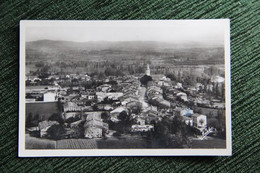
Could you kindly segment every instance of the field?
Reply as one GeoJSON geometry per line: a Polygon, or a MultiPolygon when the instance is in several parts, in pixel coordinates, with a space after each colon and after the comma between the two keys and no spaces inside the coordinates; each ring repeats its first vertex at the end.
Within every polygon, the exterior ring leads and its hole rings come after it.
{"type": "Polygon", "coordinates": [[[56,141],[45,139],[38,138],[29,136],[29,134],[26,134],[25,141],[25,148],[28,149],[55,149],[56,147],[56,141]]]}
{"type": "Polygon", "coordinates": [[[59,112],[58,107],[58,103],[56,102],[45,102],[37,103],[39,102],[35,102],[33,103],[26,103],[26,118],[28,117],[30,113],[31,113],[33,117],[37,115],[38,114],[40,119],[43,120],[47,120],[52,114],[57,113],[59,112]]]}
{"type": "Polygon", "coordinates": [[[209,115],[210,113],[211,112],[213,116],[211,117],[217,117],[218,115],[218,109],[208,108],[200,107],[196,107],[195,109],[196,111],[201,110],[201,114],[205,115],[209,115]]]}
{"type": "Polygon", "coordinates": [[[149,140],[142,137],[143,136],[136,135],[130,136],[132,135],[123,135],[119,137],[113,137],[106,139],[101,139],[97,141],[98,148],[103,149],[127,149],[132,148],[130,149],[141,148],[151,148],[151,144],[149,140]]]}
{"type": "Polygon", "coordinates": [[[151,148],[151,144],[149,140],[146,139],[141,136],[135,135],[134,136],[128,135],[123,135],[119,137],[112,137],[105,139],[64,139],[56,141],[51,140],[32,137],[27,134],[26,137],[26,149],[117,149],[138,148],[151,148]]]}
{"type": "MultiPolygon", "coordinates": [[[[161,147],[153,141],[146,139],[141,136],[136,135],[136,136],[125,135],[118,137],[113,137],[105,139],[64,139],[56,141],[31,137],[27,134],[26,137],[26,146],[25,144],[26,149],[135,149],[140,148],[138,149],[144,148],[142,149],[153,148],[162,148],[162,145],[161,147]]],[[[226,141],[222,139],[210,137],[209,136],[207,140],[202,140],[196,139],[192,141],[192,147],[190,148],[225,148],[226,146],[226,141]]]]}
{"type": "Polygon", "coordinates": [[[226,148],[226,140],[220,139],[219,138],[207,137],[209,139],[205,140],[201,140],[197,139],[192,141],[192,148],[198,148],[196,149],[203,148],[226,148]]]}
{"type": "Polygon", "coordinates": [[[65,139],[57,141],[56,149],[61,149],[108,149],[114,149],[141,148],[150,148],[149,145],[150,147],[149,141],[145,139],[140,136],[136,136],[125,135],[118,137],[112,137],[105,139],[65,139]]]}
{"type": "Polygon", "coordinates": [[[56,149],[95,149],[97,148],[97,144],[95,139],[64,139],[62,140],[58,140],[57,142],[56,149]]]}

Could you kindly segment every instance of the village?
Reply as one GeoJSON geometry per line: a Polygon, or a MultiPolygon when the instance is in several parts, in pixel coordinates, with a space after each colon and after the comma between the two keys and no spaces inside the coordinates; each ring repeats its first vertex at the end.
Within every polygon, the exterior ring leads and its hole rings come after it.
{"type": "Polygon", "coordinates": [[[186,84],[178,81],[177,77],[171,74],[153,74],[149,64],[146,64],[145,73],[137,75],[111,76],[100,78],[92,77],[87,74],[51,74],[45,77],[40,76],[27,75],[26,84],[26,130],[27,136],[44,139],[58,140],[81,139],[106,140],[118,138],[125,136],[145,138],[152,142],[150,148],[193,148],[192,141],[206,141],[212,138],[220,138],[225,139],[225,108],[224,77],[214,75],[205,83],[186,84]]]}

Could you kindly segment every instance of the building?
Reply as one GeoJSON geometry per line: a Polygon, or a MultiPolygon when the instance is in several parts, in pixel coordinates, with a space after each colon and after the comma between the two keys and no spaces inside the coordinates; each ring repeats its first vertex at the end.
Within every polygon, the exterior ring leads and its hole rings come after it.
{"type": "Polygon", "coordinates": [[[149,64],[147,64],[147,68],[145,74],[146,72],[147,77],[148,76],[152,75],[150,73],[150,69],[149,64]]]}
{"type": "Polygon", "coordinates": [[[105,133],[108,129],[108,124],[104,123],[101,118],[101,113],[99,112],[94,112],[94,113],[87,115],[85,124],[84,125],[85,131],[84,129],[84,134],[85,138],[101,138],[104,132],[105,133]]]}
{"type": "Polygon", "coordinates": [[[64,115],[65,119],[67,119],[71,117],[75,117],[75,116],[79,115],[82,110],[83,109],[76,104],[77,103],[71,102],[67,102],[63,105],[64,115]]]}
{"type": "Polygon", "coordinates": [[[192,110],[188,108],[186,108],[176,107],[174,110],[175,114],[179,116],[185,116],[189,117],[194,114],[193,110],[192,110]]]}
{"type": "Polygon", "coordinates": [[[95,100],[97,97],[95,93],[96,92],[88,92],[84,91],[80,93],[81,97],[89,100],[95,100]]]}
{"type": "Polygon", "coordinates": [[[53,102],[57,100],[56,97],[57,99],[56,94],[57,93],[47,92],[43,94],[43,101],[46,102],[53,102]]]}
{"type": "Polygon", "coordinates": [[[96,92],[97,100],[100,102],[104,100],[106,98],[113,100],[117,100],[124,95],[123,94],[122,92],[110,92],[112,93],[108,92],[109,93],[101,92],[96,92]]]}
{"type": "Polygon", "coordinates": [[[178,98],[183,101],[185,102],[189,101],[188,100],[187,94],[183,92],[179,92],[178,94],[177,92],[177,96],[176,94],[177,98],[178,98]]]}
{"type": "Polygon", "coordinates": [[[111,88],[111,85],[107,84],[104,84],[102,85],[101,85],[97,87],[97,91],[105,92],[109,91],[107,90],[111,88]]]}
{"type": "Polygon", "coordinates": [[[149,100],[149,102],[154,106],[156,106],[161,109],[167,109],[171,107],[171,103],[169,101],[162,99],[164,98],[155,97],[149,100]]]}
{"type": "Polygon", "coordinates": [[[194,127],[201,128],[205,128],[207,125],[207,116],[199,114],[193,114],[191,117],[193,121],[194,127]]]}
{"type": "Polygon", "coordinates": [[[152,125],[141,125],[135,124],[137,125],[132,125],[131,127],[131,131],[134,132],[146,132],[154,130],[154,126],[152,125]]]}
{"type": "Polygon", "coordinates": [[[185,122],[185,124],[189,126],[193,126],[193,119],[190,117],[182,117],[184,122],[185,122]]]}
{"type": "Polygon", "coordinates": [[[48,135],[47,130],[48,132],[48,130],[52,125],[59,124],[57,121],[43,121],[38,123],[40,124],[38,125],[40,133],[40,137],[44,137],[48,135]]]}
{"type": "Polygon", "coordinates": [[[66,102],[63,106],[64,113],[65,112],[70,112],[81,111],[81,109],[76,103],[72,102],[66,102]]]}

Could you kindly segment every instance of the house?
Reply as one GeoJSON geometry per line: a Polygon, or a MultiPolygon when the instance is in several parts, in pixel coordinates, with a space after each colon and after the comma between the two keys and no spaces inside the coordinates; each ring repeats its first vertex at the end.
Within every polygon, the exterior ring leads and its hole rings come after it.
{"type": "Polygon", "coordinates": [[[172,94],[168,93],[166,93],[165,98],[167,100],[171,101],[175,101],[177,97],[172,94]]]}
{"type": "Polygon", "coordinates": [[[156,86],[151,86],[147,89],[147,93],[159,94],[163,94],[161,93],[163,92],[161,88],[156,86]]]}
{"type": "Polygon", "coordinates": [[[97,87],[97,91],[106,92],[107,92],[110,87],[111,89],[111,85],[107,84],[102,84],[104,85],[101,85],[97,87]]]}
{"type": "Polygon", "coordinates": [[[185,124],[189,126],[193,126],[193,119],[190,117],[183,117],[183,122],[184,120],[185,124]]]}
{"type": "Polygon", "coordinates": [[[123,97],[123,93],[121,92],[115,92],[111,93],[107,92],[109,93],[101,92],[96,92],[96,95],[99,102],[101,102],[106,98],[113,100],[118,100],[122,95],[123,97]]]}
{"type": "Polygon", "coordinates": [[[149,110],[145,113],[147,116],[158,117],[160,113],[156,110],[151,109],[149,110]]]}
{"type": "Polygon", "coordinates": [[[194,113],[193,110],[189,109],[190,108],[185,108],[177,107],[177,109],[176,107],[174,111],[176,115],[181,116],[185,116],[189,117],[190,116],[194,113]]]}
{"type": "Polygon", "coordinates": [[[104,106],[104,110],[106,111],[110,111],[114,109],[111,105],[107,104],[105,105],[104,106]]]}
{"type": "Polygon", "coordinates": [[[154,130],[154,126],[152,125],[140,125],[136,124],[131,126],[131,131],[134,132],[146,132],[154,130]]]}
{"type": "Polygon", "coordinates": [[[95,100],[97,97],[95,93],[96,92],[88,92],[84,91],[80,93],[81,97],[85,98],[89,100],[95,100]]]}
{"type": "Polygon", "coordinates": [[[81,107],[79,107],[76,103],[72,102],[66,102],[63,106],[64,113],[65,112],[70,112],[81,111],[81,107]]]}
{"type": "Polygon", "coordinates": [[[143,117],[137,117],[136,120],[137,124],[141,125],[145,125],[145,118],[143,117]]]}
{"type": "Polygon", "coordinates": [[[197,114],[193,114],[191,117],[193,121],[194,127],[201,128],[205,128],[207,125],[207,116],[199,114],[195,113],[197,114]]]}
{"type": "Polygon", "coordinates": [[[175,87],[176,89],[180,89],[183,88],[182,83],[177,83],[175,87]]]}
{"type": "Polygon", "coordinates": [[[194,87],[190,87],[192,88],[188,88],[187,92],[191,95],[194,96],[197,94],[197,89],[194,87]]]}
{"type": "Polygon", "coordinates": [[[40,124],[38,125],[40,133],[40,137],[44,137],[47,136],[47,131],[52,125],[59,124],[57,121],[46,121],[47,120],[38,123],[40,124]]]}
{"type": "Polygon", "coordinates": [[[79,120],[77,121],[76,121],[70,124],[71,129],[72,128],[76,128],[75,127],[79,126],[79,125],[82,121],[83,120],[79,120]]]}
{"type": "Polygon", "coordinates": [[[169,78],[165,79],[167,80],[161,80],[156,83],[160,86],[167,86],[167,87],[171,86],[171,82],[169,78]],[[168,81],[168,79],[169,79],[169,80],[168,81]]]}
{"type": "Polygon", "coordinates": [[[86,74],[80,74],[78,75],[81,80],[88,81],[92,78],[86,74]]]}
{"type": "Polygon", "coordinates": [[[47,92],[43,94],[43,101],[46,102],[53,102],[57,100],[56,93],[48,92],[47,92]]]}
{"type": "Polygon", "coordinates": [[[195,102],[194,100],[194,104],[200,106],[205,107],[209,107],[210,105],[210,101],[201,97],[196,97],[195,102]]]}
{"type": "Polygon", "coordinates": [[[186,102],[188,101],[187,94],[183,92],[179,92],[178,94],[177,92],[177,98],[178,98],[183,101],[186,102]]]}
{"type": "Polygon", "coordinates": [[[64,115],[65,119],[69,119],[68,118],[77,116],[82,110],[82,108],[78,106],[75,102],[67,102],[63,105],[64,115]]]}
{"type": "Polygon", "coordinates": [[[157,106],[157,107],[162,109],[166,108],[170,108],[171,107],[171,103],[168,101],[163,99],[163,98],[154,97],[148,101],[150,101],[150,102],[153,106],[157,106]]]}
{"type": "Polygon", "coordinates": [[[125,105],[129,102],[134,101],[138,101],[139,100],[136,96],[128,95],[124,95],[119,98],[121,101],[122,105],[125,105]]]}
{"type": "Polygon", "coordinates": [[[94,110],[101,111],[107,111],[115,109],[110,105],[108,104],[96,104],[94,110]]]}
{"type": "Polygon", "coordinates": [[[124,107],[118,107],[109,113],[112,115],[119,114],[124,111],[128,112],[128,110],[124,107]]]}
{"type": "Polygon", "coordinates": [[[103,133],[107,131],[108,129],[108,124],[103,122],[101,118],[101,113],[97,112],[94,112],[94,113],[87,115],[85,124],[84,125],[84,134],[85,138],[101,138],[103,133]]]}
{"type": "Polygon", "coordinates": [[[79,117],[81,113],[80,111],[76,111],[72,112],[68,112],[64,113],[65,120],[66,119],[68,119],[72,117],[75,118],[75,117],[79,117]]]}
{"type": "Polygon", "coordinates": [[[117,108],[110,112],[111,118],[111,120],[115,122],[119,121],[118,118],[119,114],[124,111],[126,111],[128,114],[128,110],[124,107],[117,107],[117,108]]]}
{"type": "Polygon", "coordinates": [[[137,106],[142,106],[142,103],[138,101],[134,100],[133,101],[127,102],[126,105],[127,108],[131,108],[137,106]]]}
{"type": "Polygon", "coordinates": [[[224,83],[225,80],[226,79],[220,76],[214,76],[212,77],[211,78],[211,82],[218,83],[224,83]]]}
{"type": "Polygon", "coordinates": [[[85,129],[84,134],[85,138],[90,138],[88,139],[95,138],[101,138],[102,136],[102,128],[97,127],[93,126],[92,128],[91,126],[86,128],[85,129]]]}

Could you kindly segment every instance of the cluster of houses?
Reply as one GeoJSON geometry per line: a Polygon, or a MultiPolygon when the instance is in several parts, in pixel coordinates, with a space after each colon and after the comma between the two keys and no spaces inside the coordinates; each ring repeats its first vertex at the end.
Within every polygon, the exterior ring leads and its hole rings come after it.
{"type": "MultiPolygon", "coordinates": [[[[47,134],[47,129],[58,123],[47,119],[52,115],[46,115],[46,109],[36,109],[37,105],[41,105],[53,103],[60,107],[55,110],[61,115],[65,122],[70,119],[74,120],[67,128],[67,134],[72,133],[73,129],[77,127],[84,121],[84,138],[99,138],[109,133],[109,125],[103,122],[101,115],[104,112],[109,115],[111,121],[115,123],[120,123],[119,114],[125,112],[135,123],[131,125],[130,132],[146,132],[155,130],[152,122],[158,122],[165,116],[173,117],[176,116],[181,116],[183,120],[187,125],[195,127],[201,130],[207,126],[207,116],[196,113],[187,106],[187,103],[193,103],[195,106],[200,104],[208,106],[212,104],[208,100],[197,94],[201,88],[209,86],[198,85],[185,89],[183,88],[181,83],[173,83],[170,79],[165,76],[152,76],[154,81],[149,81],[145,87],[140,84],[139,78],[134,76],[116,77],[109,78],[99,81],[99,85],[93,88],[87,88],[79,84],[77,80],[89,81],[93,80],[88,75],[82,74],[73,74],[69,75],[57,76],[53,75],[48,78],[53,81],[52,86],[34,85],[42,81],[36,77],[27,77],[27,83],[32,83],[26,89],[26,116],[38,114],[43,117],[38,125],[40,132],[40,136],[43,137],[47,134]],[[74,85],[66,87],[62,87],[57,83],[63,83],[68,82],[74,85]],[[142,88],[146,88],[143,96],[141,92],[142,88]]],[[[150,69],[147,65],[146,75],[150,76],[150,69]]],[[[219,77],[216,80],[223,82],[219,77]]],[[[219,104],[220,107],[224,105],[219,104]]]]}

